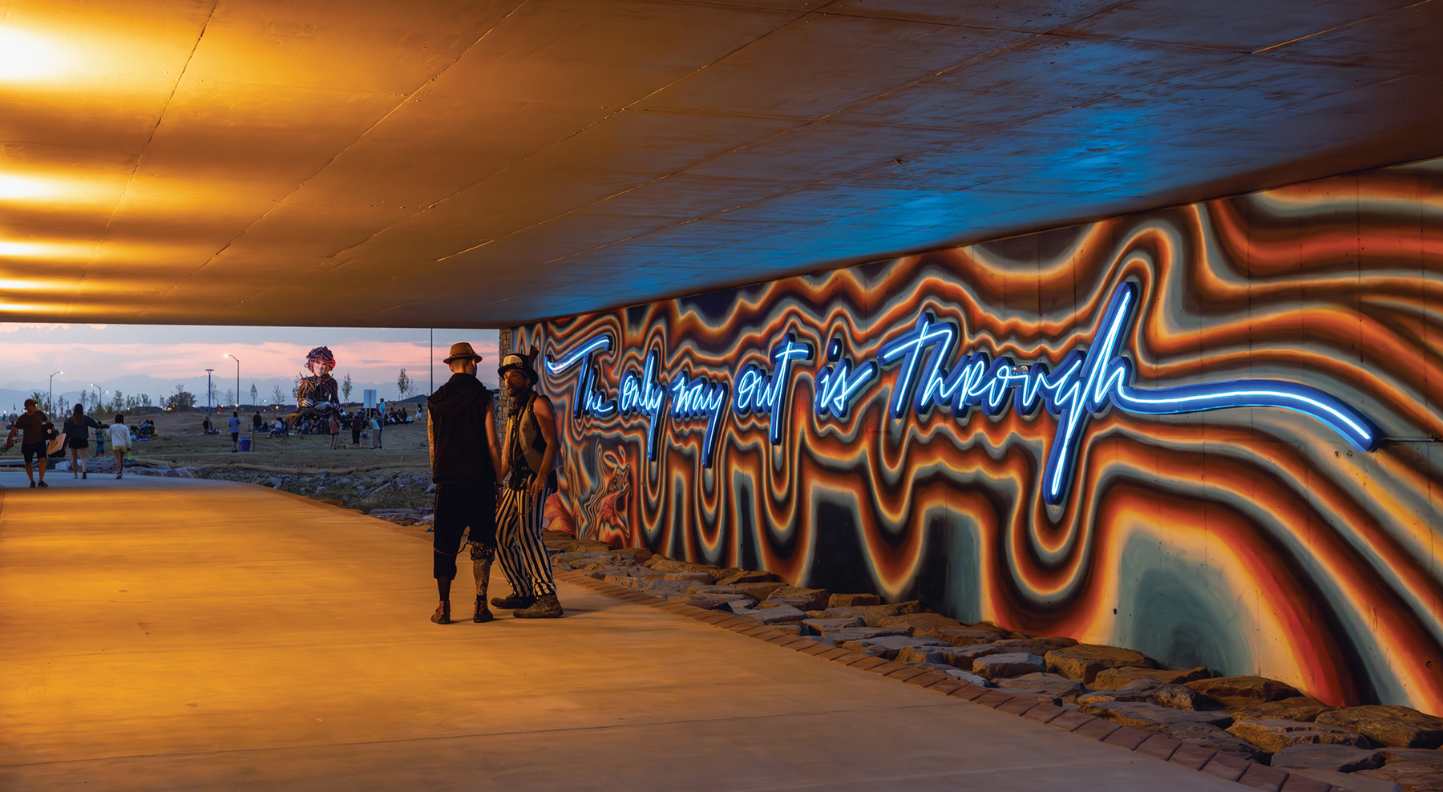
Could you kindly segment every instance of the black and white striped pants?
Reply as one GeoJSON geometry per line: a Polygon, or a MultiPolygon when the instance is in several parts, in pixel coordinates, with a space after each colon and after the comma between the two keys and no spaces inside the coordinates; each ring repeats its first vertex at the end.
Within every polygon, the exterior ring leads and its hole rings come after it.
{"type": "Polygon", "coordinates": [[[550,560],[542,541],[543,511],[545,502],[554,490],[546,488],[539,497],[533,498],[528,489],[519,489],[503,486],[500,491],[496,514],[497,536],[497,553],[504,573],[516,595],[535,596],[555,595],[556,589],[550,560]]]}

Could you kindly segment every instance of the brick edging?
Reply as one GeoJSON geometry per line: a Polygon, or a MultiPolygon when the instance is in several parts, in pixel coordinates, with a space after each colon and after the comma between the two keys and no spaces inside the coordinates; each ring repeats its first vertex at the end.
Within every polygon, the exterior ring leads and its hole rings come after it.
{"type": "Polygon", "coordinates": [[[882,658],[848,651],[783,629],[763,625],[749,618],[731,616],[722,611],[705,609],[603,582],[578,571],[557,572],[558,578],[625,601],[645,604],[826,660],[893,679],[966,702],[972,703],[1052,726],[1075,735],[1171,763],[1254,788],[1282,792],[1342,792],[1341,788],[1304,776],[1195,745],[1182,743],[1164,734],[1126,726],[1088,714],[1071,705],[1056,705],[1050,697],[1027,694],[1015,695],[995,689],[977,687],[921,666],[887,661],[882,658]]]}

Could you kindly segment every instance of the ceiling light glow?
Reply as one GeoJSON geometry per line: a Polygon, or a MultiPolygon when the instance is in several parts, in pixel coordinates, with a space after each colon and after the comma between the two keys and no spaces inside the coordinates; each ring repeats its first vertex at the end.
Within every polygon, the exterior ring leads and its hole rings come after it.
{"type": "Polygon", "coordinates": [[[17,28],[0,25],[0,82],[27,83],[50,81],[64,76],[72,60],[70,53],[60,44],[45,37],[17,28]]]}

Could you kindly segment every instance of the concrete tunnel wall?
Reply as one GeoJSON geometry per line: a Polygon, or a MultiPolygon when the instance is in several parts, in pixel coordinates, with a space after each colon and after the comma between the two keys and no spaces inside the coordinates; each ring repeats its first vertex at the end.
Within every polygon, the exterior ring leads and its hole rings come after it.
{"type": "Polygon", "coordinates": [[[795,583],[921,600],[960,619],[1141,649],[1164,662],[1279,677],[1332,704],[1383,701],[1443,713],[1443,367],[1443,158],[988,242],[514,328],[510,346],[541,353],[543,387],[559,407],[565,449],[562,490],[547,508],[551,526],[699,562],[772,570],[795,583]]]}

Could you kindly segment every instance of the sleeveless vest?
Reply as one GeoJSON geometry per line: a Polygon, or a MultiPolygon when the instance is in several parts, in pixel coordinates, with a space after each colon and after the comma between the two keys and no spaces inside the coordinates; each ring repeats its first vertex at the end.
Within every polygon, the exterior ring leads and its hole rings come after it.
{"type": "MultiPolygon", "coordinates": [[[[528,394],[525,404],[508,418],[506,429],[510,442],[509,472],[507,486],[515,489],[521,489],[530,485],[541,465],[546,449],[546,444],[533,410],[535,395],[534,391],[528,394]]],[[[556,474],[554,468],[548,478],[549,487],[556,488],[556,474]]]]}

